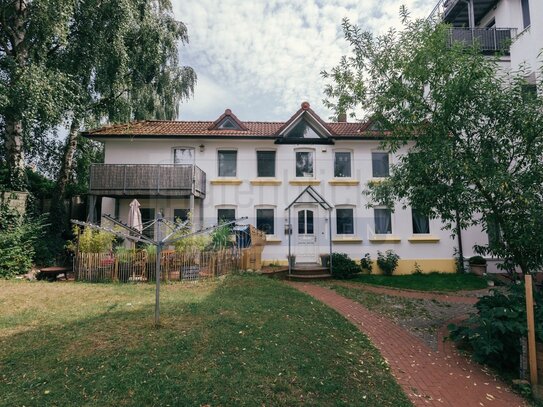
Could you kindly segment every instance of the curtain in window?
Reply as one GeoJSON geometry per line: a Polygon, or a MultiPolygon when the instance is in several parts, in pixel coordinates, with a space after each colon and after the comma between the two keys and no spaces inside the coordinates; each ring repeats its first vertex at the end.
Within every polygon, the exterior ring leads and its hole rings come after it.
{"type": "Polygon", "coordinates": [[[187,164],[191,165],[194,164],[194,150],[191,148],[175,148],[174,151],[174,164],[187,164]]]}
{"type": "Polygon", "coordinates": [[[334,177],[351,177],[351,152],[335,152],[334,173],[334,177]]]}
{"type": "Polygon", "coordinates": [[[378,234],[388,234],[392,233],[391,228],[391,211],[388,209],[374,209],[375,233],[378,234]]]}
{"type": "Polygon", "coordinates": [[[218,151],[219,171],[219,177],[235,177],[236,173],[237,151],[218,151]]]}
{"type": "Polygon", "coordinates": [[[313,152],[296,152],[296,177],[313,177],[313,152]]]}
{"type": "Polygon", "coordinates": [[[429,220],[428,216],[424,215],[419,212],[415,211],[417,210],[412,210],[413,233],[416,234],[426,234],[430,233],[429,228],[429,220]]]}

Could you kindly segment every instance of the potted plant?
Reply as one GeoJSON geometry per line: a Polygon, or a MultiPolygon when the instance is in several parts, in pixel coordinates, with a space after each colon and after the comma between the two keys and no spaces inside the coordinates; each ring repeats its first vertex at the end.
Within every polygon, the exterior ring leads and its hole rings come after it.
{"type": "Polygon", "coordinates": [[[289,264],[291,268],[293,268],[295,267],[296,257],[295,255],[287,255],[288,263],[289,264]]]}
{"type": "Polygon", "coordinates": [[[322,267],[329,267],[330,265],[330,254],[328,253],[322,253],[321,255],[320,253],[320,258],[322,267]]]}
{"type": "Polygon", "coordinates": [[[486,274],[487,266],[486,258],[485,260],[482,256],[476,255],[478,256],[474,256],[470,257],[469,262],[470,269],[472,273],[477,275],[482,276],[486,274]]]}

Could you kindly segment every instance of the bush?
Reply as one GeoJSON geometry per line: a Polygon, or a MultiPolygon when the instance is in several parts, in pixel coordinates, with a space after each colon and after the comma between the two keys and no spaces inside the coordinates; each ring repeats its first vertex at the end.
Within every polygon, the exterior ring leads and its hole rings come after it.
{"type": "Polygon", "coordinates": [[[486,259],[485,259],[481,256],[478,255],[470,257],[469,262],[470,265],[486,265],[486,259]]]}
{"type": "MultiPolygon", "coordinates": [[[[473,351],[473,356],[479,362],[484,363],[503,370],[519,369],[520,339],[527,335],[527,327],[524,285],[515,285],[508,288],[507,292],[503,293],[496,291],[491,295],[482,297],[476,305],[477,313],[471,316],[462,326],[450,325],[451,338],[473,351]]],[[[535,325],[536,337],[538,341],[543,341],[543,294],[534,292],[535,306],[535,325]]]]}
{"type": "Polygon", "coordinates": [[[366,253],[362,259],[361,257],[360,263],[361,269],[365,271],[369,274],[372,274],[373,262],[369,253],[366,253]]]}
{"type": "Polygon", "coordinates": [[[9,278],[26,273],[31,269],[35,256],[35,246],[39,243],[39,239],[43,236],[46,226],[43,217],[33,219],[29,217],[20,215],[15,209],[9,207],[7,203],[0,203],[0,278],[9,278]]]}
{"type": "Polygon", "coordinates": [[[378,250],[377,264],[382,271],[386,275],[392,275],[397,268],[400,257],[393,250],[389,249],[384,254],[378,250]]]}
{"type": "Polygon", "coordinates": [[[104,253],[112,250],[113,243],[117,237],[112,233],[107,232],[100,230],[94,230],[89,227],[84,228],[82,232],[78,226],[75,226],[73,231],[75,236],[77,236],[77,242],[69,242],[67,246],[69,250],[74,252],[77,250],[82,253],[104,253]]]}
{"type": "Polygon", "coordinates": [[[348,255],[343,253],[332,253],[332,273],[333,277],[341,279],[350,278],[361,271],[354,260],[350,259],[348,255]]]}
{"type": "Polygon", "coordinates": [[[222,225],[217,228],[211,233],[211,245],[213,249],[218,250],[223,249],[227,247],[233,245],[231,240],[232,236],[232,230],[231,225],[222,225]]]}

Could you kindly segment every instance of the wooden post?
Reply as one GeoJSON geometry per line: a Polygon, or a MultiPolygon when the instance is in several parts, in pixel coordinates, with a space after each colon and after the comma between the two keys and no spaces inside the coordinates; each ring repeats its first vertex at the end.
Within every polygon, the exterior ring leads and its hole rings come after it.
{"type": "Polygon", "coordinates": [[[538,384],[536,350],[535,331],[534,312],[533,293],[532,284],[532,276],[526,273],[525,278],[526,302],[526,309],[528,333],[528,352],[529,358],[530,380],[533,389],[538,384]]]}

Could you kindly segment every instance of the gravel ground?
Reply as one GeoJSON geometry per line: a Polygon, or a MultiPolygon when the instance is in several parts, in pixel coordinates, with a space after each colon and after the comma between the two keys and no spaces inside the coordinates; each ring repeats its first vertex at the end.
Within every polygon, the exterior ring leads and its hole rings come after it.
{"type": "Polygon", "coordinates": [[[446,324],[450,320],[456,317],[470,313],[475,311],[475,306],[467,304],[455,304],[442,302],[434,300],[416,299],[411,299],[388,295],[371,293],[363,290],[336,285],[332,283],[330,287],[342,295],[358,302],[370,310],[383,315],[389,318],[428,344],[432,349],[437,350],[437,335],[439,328],[446,324]]]}

